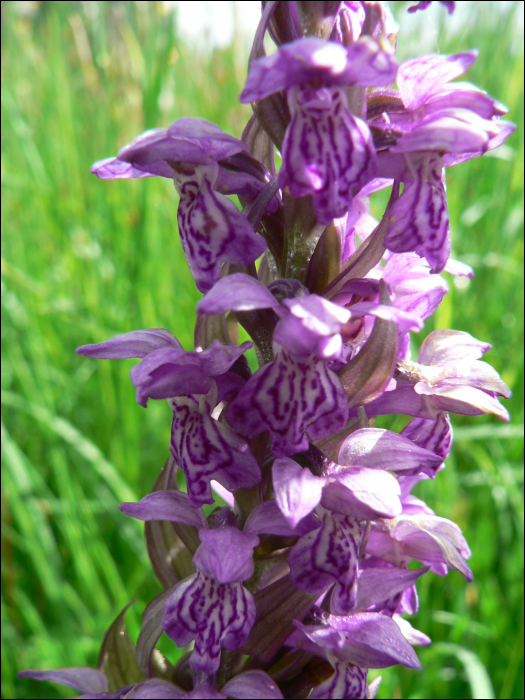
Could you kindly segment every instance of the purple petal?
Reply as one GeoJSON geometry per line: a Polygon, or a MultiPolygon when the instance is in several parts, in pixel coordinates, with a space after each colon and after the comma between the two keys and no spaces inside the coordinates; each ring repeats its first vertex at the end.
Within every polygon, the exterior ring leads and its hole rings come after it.
{"type": "Polygon", "coordinates": [[[213,191],[208,178],[204,175],[200,184],[195,180],[187,180],[181,187],[180,193],[181,197],[178,212],[178,225],[184,252],[199,291],[207,292],[219,278],[222,262],[228,262],[238,264],[247,264],[255,261],[267,247],[264,239],[256,233],[247,218],[241,214],[233,202],[223,195],[213,191]]]}
{"type": "Polygon", "coordinates": [[[236,527],[225,526],[214,530],[200,529],[199,534],[202,543],[193,558],[193,562],[199,571],[209,578],[212,578],[221,584],[237,583],[252,578],[254,571],[253,550],[259,543],[259,538],[255,535],[239,531],[236,527]]]}
{"type": "MultiPolygon", "coordinates": [[[[119,152],[116,161],[130,164],[138,173],[143,172],[155,176],[161,176],[171,179],[174,174],[172,164],[180,159],[176,144],[169,136],[165,129],[151,129],[138,136],[132,143],[123,147],[119,152]]],[[[136,177],[141,175],[132,175],[136,177]]]]}
{"type": "Polygon", "coordinates": [[[490,120],[485,120],[469,110],[463,109],[444,109],[433,113],[414,125],[412,129],[401,137],[391,149],[393,153],[406,153],[414,151],[438,151],[442,153],[465,153],[478,152],[483,153],[487,151],[491,137],[496,136],[499,130],[497,124],[490,120]]]}
{"type": "MultiPolygon", "coordinates": [[[[471,388],[481,389],[492,394],[509,398],[512,394],[507,386],[493,367],[487,363],[476,360],[472,362],[458,361],[455,365],[450,364],[440,368],[429,367],[422,370],[422,379],[426,380],[427,371],[430,374],[432,393],[442,395],[463,386],[471,388]],[[436,368],[437,380],[433,375],[436,368]]],[[[414,389],[419,393],[420,389],[414,389]]]]}
{"type": "Polygon", "coordinates": [[[465,360],[472,361],[480,359],[484,353],[491,349],[491,345],[478,340],[469,334],[465,332],[453,330],[438,330],[430,333],[423,342],[419,351],[418,362],[423,365],[433,365],[442,366],[449,363],[454,363],[465,360]]]}
{"type": "Polygon", "coordinates": [[[235,650],[244,643],[248,637],[255,618],[256,611],[253,597],[240,583],[220,584],[200,574],[181,583],[166,602],[164,610],[163,627],[166,633],[180,648],[195,640],[195,646],[190,658],[190,665],[192,669],[211,675],[216,672],[220,664],[221,643],[226,650],[235,650]]]}
{"type": "Polygon", "coordinates": [[[444,296],[447,290],[442,286],[438,286],[426,292],[411,294],[407,294],[398,298],[393,302],[395,308],[404,311],[407,315],[414,316],[422,321],[430,317],[436,311],[444,296]]]}
{"type": "Polygon", "coordinates": [[[210,414],[215,407],[216,395],[211,389],[209,396],[194,396],[175,398],[170,403],[174,413],[172,426],[171,449],[175,459],[186,475],[190,504],[194,507],[198,507],[204,503],[214,503],[209,480],[215,479],[229,491],[234,493],[240,488],[250,488],[260,481],[260,469],[249,448],[248,444],[234,433],[225,425],[213,419],[210,414]]]}
{"type": "Polygon", "coordinates": [[[109,693],[108,681],[104,673],[96,669],[88,667],[68,667],[68,668],[49,670],[25,670],[18,673],[17,676],[28,678],[39,681],[51,681],[69,686],[84,693],[95,694],[109,693]]]}
{"type": "Polygon", "coordinates": [[[92,166],[91,172],[103,179],[126,179],[140,177],[160,176],[172,179],[175,173],[173,166],[179,163],[197,165],[204,165],[225,159],[247,149],[246,144],[225,133],[217,126],[201,119],[184,118],[171,125],[168,130],[162,129],[149,130],[139,136],[131,143],[120,150],[117,158],[100,161],[92,166]]]}
{"type": "Polygon", "coordinates": [[[215,339],[210,346],[202,352],[198,353],[197,357],[202,363],[203,368],[207,375],[211,377],[215,377],[223,374],[229,370],[230,368],[241,355],[253,346],[253,343],[247,341],[243,343],[238,347],[224,344],[215,339]]]}
{"type": "MultiPolygon", "coordinates": [[[[424,418],[430,420],[435,419],[441,410],[447,410],[437,407],[433,396],[420,395],[415,392],[413,384],[398,384],[397,389],[390,391],[386,391],[378,398],[371,402],[366,404],[367,417],[371,417],[380,415],[397,414],[424,418]]],[[[357,408],[352,408],[349,412],[349,417],[357,417],[357,408]]]]}
{"type": "Polygon", "coordinates": [[[82,346],[75,351],[78,355],[100,359],[118,359],[141,358],[160,348],[173,348],[182,351],[182,346],[174,335],[164,329],[152,329],[135,331],[116,336],[102,343],[82,346]]]}
{"type": "Polygon", "coordinates": [[[474,278],[475,274],[473,269],[468,265],[462,262],[455,260],[449,258],[449,259],[445,268],[444,271],[454,276],[461,277],[465,277],[470,279],[474,278]]]}
{"type": "Polygon", "coordinates": [[[342,662],[335,662],[335,673],[329,678],[315,688],[309,697],[312,700],[319,700],[337,698],[367,698],[367,683],[368,669],[359,667],[342,662]]]}
{"type": "Polygon", "coordinates": [[[510,422],[510,417],[508,411],[499,403],[497,399],[484,391],[473,387],[463,386],[446,388],[445,386],[436,391],[435,389],[429,389],[424,383],[420,382],[414,388],[416,392],[423,394],[432,394],[431,401],[438,410],[456,413],[459,415],[469,415],[492,414],[506,422],[510,422]]]}
{"type": "Polygon", "coordinates": [[[207,376],[202,370],[199,358],[196,353],[189,353],[171,348],[160,348],[147,355],[139,364],[132,368],[130,374],[132,383],[137,389],[137,402],[146,407],[148,398],[157,399],[166,399],[177,396],[183,396],[195,393],[200,394],[207,393],[210,388],[210,382],[207,376]]]}
{"type": "Polygon", "coordinates": [[[323,646],[325,640],[329,643],[328,647],[334,654],[337,659],[366,668],[383,668],[398,664],[411,668],[420,669],[421,665],[413,649],[403,636],[397,624],[389,617],[376,613],[360,613],[345,617],[329,616],[327,621],[333,631],[345,635],[343,644],[334,636],[327,636],[324,626],[320,628],[300,626],[304,633],[313,641],[323,646]]]}
{"type": "Polygon", "coordinates": [[[287,130],[282,149],[283,164],[279,174],[279,183],[282,189],[287,187],[292,197],[313,195],[316,214],[320,223],[327,224],[333,219],[343,216],[349,208],[353,198],[365,184],[375,176],[375,151],[367,124],[349,112],[346,96],[342,89],[302,90],[295,89],[288,94],[292,120],[287,130]]]}
{"type": "Polygon", "coordinates": [[[390,210],[389,219],[390,223],[384,241],[386,247],[396,253],[413,251],[426,258],[434,273],[439,272],[444,269],[450,253],[449,221],[445,190],[441,177],[442,159],[428,154],[423,154],[413,166],[417,173],[417,181],[406,183],[403,193],[390,210]]]}
{"type": "Polygon", "coordinates": [[[288,558],[290,569],[290,579],[298,589],[320,596],[331,584],[336,583],[332,596],[331,605],[333,610],[342,615],[348,614],[355,606],[357,591],[357,575],[359,547],[361,539],[361,527],[358,520],[337,514],[326,513],[320,528],[302,537],[292,550],[288,558]]]}
{"type": "Polygon", "coordinates": [[[401,513],[400,490],[397,479],[389,473],[377,469],[359,468],[354,467],[333,472],[330,480],[323,490],[321,505],[326,508],[342,514],[368,520],[372,520],[376,518],[393,518],[401,513]]]}
{"type": "Polygon", "coordinates": [[[177,140],[177,145],[179,149],[185,148],[175,160],[184,161],[190,163],[210,162],[210,160],[220,161],[248,149],[246,144],[227,133],[214,124],[198,118],[181,118],[170,126],[167,131],[171,138],[177,140]],[[197,161],[191,158],[200,158],[197,161]]]}
{"type": "Polygon", "coordinates": [[[90,171],[103,179],[126,179],[140,177],[160,176],[172,179],[175,174],[174,166],[179,163],[197,165],[204,165],[228,158],[246,149],[246,144],[225,133],[215,125],[200,119],[185,118],[171,125],[168,130],[162,129],[149,130],[139,136],[130,144],[120,150],[117,158],[96,162],[90,171]]]}
{"type": "Polygon", "coordinates": [[[369,315],[383,319],[385,321],[396,323],[399,334],[411,331],[419,332],[423,325],[421,320],[416,314],[407,312],[392,306],[388,306],[365,301],[359,302],[349,307],[352,317],[358,317],[364,315],[369,315]]]}
{"type": "Polygon", "coordinates": [[[394,81],[397,67],[393,55],[382,50],[377,42],[371,39],[352,44],[347,49],[334,42],[327,42],[314,37],[300,39],[284,45],[275,53],[255,61],[250,64],[246,85],[240,97],[240,101],[245,103],[258,101],[272,94],[295,86],[313,82],[320,83],[324,86],[335,85],[346,85],[381,86],[390,84],[394,81]]]}
{"type": "Polygon", "coordinates": [[[504,143],[507,139],[516,129],[516,125],[510,122],[502,121],[493,121],[492,125],[495,133],[489,140],[488,144],[484,150],[479,150],[471,153],[451,154],[445,153],[444,158],[444,163],[445,167],[450,167],[467,161],[473,158],[481,156],[485,152],[493,150],[497,148],[504,143]]]}
{"type": "Polygon", "coordinates": [[[283,696],[278,686],[272,678],[263,671],[259,670],[252,670],[238,675],[226,683],[222,690],[225,696],[250,700],[268,700],[281,699],[283,696]]]}
{"type": "Polygon", "coordinates": [[[125,514],[136,519],[144,521],[169,521],[182,523],[199,528],[208,526],[202,509],[191,507],[187,494],[179,491],[168,490],[155,492],[146,496],[137,503],[124,503],[119,505],[119,509],[125,514]]]}
{"type": "Polygon", "coordinates": [[[152,177],[159,175],[166,177],[172,177],[173,171],[168,164],[155,164],[159,167],[151,168],[159,171],[157,172],[145,171],[134,166],[117,158],[108,158],[103,160],[95,162],[91,167],[91,173],[104,180],[123,179],[130,179],[152,177]]]}
{"type": "Polygon", "coordinates": [[[406,296],[418,295],[432,291],[437,288],[447,292],[448,286],[445,280],[440,276],[430,274],[427,261],[413,252],[400,254],[390,255],[383,272],[383,279],[393,291],[395,300],[400,301],[406,296]]]}
{"type": "MultiPolygon", "coordinates": [[[[414,13],[419,10],[424,10],[428,8],[432,3],[431,1],[427,0],[422,0],[415,5],[411,6],[407,9],[408,13],[414,13]]],[[[449,14],[452,14],[454,11],[456,2],[450,1],[446,1],[444,0],[439,3],[442,4],[446,7],[449,14]]]]}
{"type": "Polygon", "coordinates": [[[405,107],[410,110],[416,110],[422,105],[434,94],[440,91],[445,84],[465,73],[475,61],[478,54],[477,50],[448,56],[432,54],[404,61],[399,67],[396,80],[405,107]]]}
{"type": "Polygon", "coordinates": [[[279,307],[279,303],[266,287],[252,276],[241,273],[236,273],[219,280],[197,305],[197,313],[210,315],[226,313],[230,311],[247,311],[258,309],[279,307]]]}
{"type": "Polygon", "coordinates": [[[358,593],[356,606],[356,610],[363,611],[372,606],[384,602],[400,593],[414,584],[417,579],[431,568],[427,566],[421,569],[413,570],[394,568],[367,568],[359,572],[358,587],[358,593]]]}
{"type": "Polygon", "coordinates": [[[443,460],[433,452],[420,446],[407,437],[387,430],[374,428],[367,428],[358,430],[345,439],[341,447],[338,457],[338,464],[348,467],[360,466],[399,472],[411,471],[439,466],[443,460]]]}
{"type": "Polygon", "coordinates": [[[398,614],[394,614],[393,619],[400,628],[403,635],[412,646],[425,646],[431,643],[432,640],[426,635],[418,630],[414,629],[409,622],[398,614]]]}
{"type": "Polygon", "coordinates": [[[340,305],[347,305],[355,296],[362,297],[377,296],[379,289],[379,281],[371,279],[351,279],[342,286],[341,288],[332,298],[333,303],[340,305]]]}
{"type": "MultiPolygon", "coordinates": [[[[159,175],[172,179],[175,173],[173,166],[178,162],[192,162],[191,153],[187,153],[188,145],[184,142],[180,142],[170,137],[168,131],[161,129],[152,129],[138,136],[132,143],[125,146],[120,150],[117,157],[121,161],[129,163],[139,170],[155,175],[159,175]]],[[[196,163],[211,163],[210,158],[206,153],[204,161],[201,154],[196,163]]]]}
{"type": "Polygon", "coordinates": [[[312,360],[299,361],[281,349],[273,362],[260,368],[243,387],[234,402],[229,405],[226,414],[228,422],[236,431],[251,438],[266,430],[270,431],[272,452],[278,458],[308,449],[308,437],[312,440],[322,439],[343,428],[347,418],[347,397],[337,375],[327,369],[324,362],[312,360]]]}
{"type": "Polygon", "coordinates": [[[299,522],[296,527],[292,527],[287,521],[274,499],[264,502],[251,511],[245,524],[243,531],[247,533],[256,534],[262,534],[282,536],[286,537],[301,536],[319,527],[319,523],[313,514],[308,515],[299,522]]]}
{"type": "Polygon", "coordinates": [[[314,476],[309,469],[304,469],[296,462],[288,458],[276,459],[272,467],[272,479],[276,503],[292,529],[306,516],[313,511],[320,502],[322,490],[326,482],[326,478],[314,476]]]}
{"type": "Polygon", "coordinates": [[[246,382],[246,379],[233,372],[226,372],[225,374],[214,377],[218,390],[218,403],[224,401],[229,402],[233,400],[237,395],[246,382]]]}
{"type": "Polygon", "coordinates": [[[274,330],[273,339],[287,350],[296,355],[303,356],[315,355],[318,359],[333,359],[339,356],[342,344],[341,335],[341,324],[347,322],[351,316],[349,311],[317,295],[313,294],[305,297],[283,300],[283,305],[290,313],[282,317],[274,330]]]}
{"type": "Polygon", "coordinates": [[[403,552],[408,555],[426,563],[443,562],[453,570],[459,571],[467,581],[473,581],[473,575],[465,560],[471,556],[470,550],[458,526],[449,520],[435,516],[423,514],[412,516],[402,516],[398,518],[395,526],[391,531],[391,536],[402,543],[403,552]]]}

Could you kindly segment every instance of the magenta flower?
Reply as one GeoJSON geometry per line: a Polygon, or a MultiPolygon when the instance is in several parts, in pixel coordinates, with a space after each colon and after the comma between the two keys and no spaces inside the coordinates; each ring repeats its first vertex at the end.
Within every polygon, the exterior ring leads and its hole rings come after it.
{"type": "Polygon", "coordinates": [[[144,522],[148,555],[163,590],[145,609],[136,648],[125,630],[123,611],[109,628],[101,650],[99,667],[21,672],[23,676],[66,683],[90,698],[374,698],[381,679],[368,684],[368,670],[401,664],[412,670],[422,667],[413,648],[431,641],[403,617],[418,612],[418,578],[455,571],[471,582],[470,549],[458,525],[436,513],[413,492],[422,480],[439,479],[452,445],[450,414],[509,416],[497,399],[511,394],[493,367],[480,360],[490,346],[459,330],[433,330],[421,344],[416,363],[411,358],[411,341],[441,302],[449,286],[436,272],[472,277],[472,268],[449,258],[451,242],[443,170],[501,145],[515,127],[500,119],[506,108],[472,85],[452,82],[474,63],[476,52],[416,57],[398,67],[394,59],[397,27],[381,3],[341,2],[264,2],[241,100],[254,108],[240,141],[201,119],[181,119],[166,129],[149,130],[119,152],[118,157],[95,163],[91,171],[101,179],[172,178],[180,198],[177,217],[182,244],[196,287],[205,294],[196,307],[195,351],[184,350],[175,336],[165,329],[136,330],[77,350],[84,358],[141,360],[130,371],[139,405],[164,398],[172,410],[170,454],[151,491],[137,503],[120,504],[122,513],[144,522]],[[412,418],[399,433],[369,424],[370,417],[398,413],[412,418]],[[163,632],[184,652],[174,668],[155,647],[163,632]],[[372,217],[368,198],[389,186],[391,195],[382,217],[372,217]],[[266,30],[279,48],[269,57],[263,51],[266,30]],[[251,371],[244,353],[253,347],[258,367],[251,371]],[[239,343],[239,325],[253,341],[239,343]],[[238,195],[242,211],[226,195],[238,195]],[[283,158],[277,175],[275,152],[283,158]]]}

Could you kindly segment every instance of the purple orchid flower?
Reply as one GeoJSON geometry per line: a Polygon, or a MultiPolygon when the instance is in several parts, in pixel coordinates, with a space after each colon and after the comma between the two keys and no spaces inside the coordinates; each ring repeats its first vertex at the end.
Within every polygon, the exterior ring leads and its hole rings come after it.
{"type": "Polygon", "coordinates": [[[163,329],[134,331],[77,350],[78,355],[100,359],[140,359],[130,372],[139,405],[166,398],[173,413],[169,459],[148,496],[119,507],[124,514],[145,522],[148,553],[163,590],[146,608],[136,648],[126,636],[122,611],[104,639],[99,669],[77,668],[22,672],[24,677],[65,682],[89,697],[170,698],[374,698],[380,679],[368,685],[368,669],[401,664],[413,670],[421,667],[413,648],[431,641],[401,616],[418,612],[417,580],[430,571],[444,577],[450,568],[471,582],[470,551],[458,525],[439,516],[412,492],[420,481],[438,478],[451,449],[452,430],[448,414],[509,416],[497,400],[511,393],[494,369],[479,359],[491,347],[460,331],[433,331],[422,343],[416,363],[410,359],[410,333],[420,331],[449,290],[439,271],[471,277],[470,267],[449,259],[450,242],[443,170],[501,145],[515,127],[499,119],[507,110],[480,89],[454,81],[475,61],[476,52],[411,59],[396,67],[396,24],[381,3],[341,2],[282,2],[266,1],[254,42],[242,101],[252,103],[253,112],[240,141],[202,119],[181,119],[166,129],[149,130],[119,152],[117,157],[95,163],[91,171],[101,179],[172,178],[179,195],[178,222],[183,248],[198,289],[205,294],[198,305],[194,352],[185,351],[175,336],[163,329]],[[402,413],[413,418],[399,433],[369,425],[371,416],[402,413]],[[179,647],[191,646],[173,668],[155,647],[163,632],[179,647]],[[370,214],[370,196],[388,186],[393,188],[384,215],[377,220],[370,214]],[[259,368],[252,374],[244,353],[253,343],[237,344],[239,324],[253,340],[259,368]],[[263,50],[267,30],[279,49],[268,57],[263,50]],[[186,479],[183,492],[178,487],[179,467],[186,479]],[[226,196],[237,194],[243,212],[226,196]],[[277,175],[276,148],[283,162],[277,175]],[[116,658],[125,639],[124,660],[116,658]],[[217,495],[225,504],[212,509],[217,495]]]}
{"type": "MultiPolygon", "coordinates": [[[[165,520],[198,527],[201,543],[194,555],[193,562],[198,572],[181,582],[165,602],[162,624],[164,630],[173,641],[180,646],[185,646],[195,639],[195,647],[190,659],[191,668],[212,675],[219,667],[221,645],[228,650],[235,650],[246,640],[255,619],[255,609],[253,597],[240,583],[252,577],[254,572],[253,550],[259,543],[259,537],[252,532],[242,532],[234,525],[220,523],[218,528],[210,529],[201,509],[196,507],[190,495],[174,491],[159,491],[143,498],[139,503],[124,503],[119,508],[129,516],[147,521],[165,520]]],[[[225,522],[236,522],[230,516],[225,522]]]]}
{"type": "Polygon", "coordinates": [[[180,197],[178,216],[179,231],[186,258],[199,290],[205,292],[218,280],[223,262],[248,264],[259,258],[267,247],[264,239],[257,234],[249,221],[225,195],[237,193],[250,202],[269,181],[269,175],[257,160],[249,154],[247,145],[224,132],[215,125],[200,119],[184,118],[167,128],[148,131],[120,150],[117,157],[94,163],[91,172],[102,179],[123,179],[159,176],[173,179],[180,197]]]}
{"type": "Polygon", "coordinates": [[[80,355],[102,359],[143,358],[131,371],[132,382],[137,388],[137,402],[146,407],[148,398],[169,399],[173,414],[171,448],[173,455],[185,474],[192,503],[197,507],[205,503],[213,503],[210,482],[213,478],[232,492],[252,486],[260,480],[260,470],[246,442],[210,415],[223,398],[231,399],[245,382],[239,375],[229,371],[232,366],[252,344],[247,342],[238,347],[228,346],[216,341],[206,350],[199,352],[185,352],[177,339],[165,329],[155,329],[147,331],[136,331],[118,336],[100,344],[83,346],[76,351],[80,355]]]}
{"type": "Polygon", "coordinates": [[[319,440],[341,429],[347,420],[346,395],[339,379],[326,362],[340,359],[343,348],[341,332],[344,324],[354,316],[371,315],[397,323],[405,330],[420,330],[420,322],[414,315],[395,308],[369,302],[358,303],[347,309],[316,295],[308,295],[300,288],[299,296],[278,301],[269,289],[252,277],[239,273],[222,279],[198,304],[198,313],[221,314],[230,310],[237,311],[270,308],[280,317],[273,332],[275,359],[259,369],[240,391],[236,399],[228,406],[226,417],[232,427],[251,439],[266,429],[270,431],[273,455],[280,457],[307,449],[309,440],[319,440]]]}
{"type": "MultiPolygon", "coordinates": [[[[371,96],[368,112],[369,127],[395,139],[395,145],[378,153],[378,172],[383,177],[392,177],[405,183],[405,190],[388,215],[390,223],[385,239],[385,245],[391,250],[398,253],[413,251],[426,258],[434,272],[443,271],[450,253],[449,220],[445,192],[443,168],[463,162],[501,145],[514,129],[514,125],[498,120],[507,109],[481,91],[469,85],[448,83],[464,73],[476,61],[477,53],[473,51],[451,56],[430,55],[406,61],[399,67],[397,78],[399,93],[387,90],[383,92],[384,98],[371,96]]],[[[375,145],[381,149],[381,136],[375,145]]]]}
{"type": "Polygon", "coordinates": [[[241,102],[256,102],[285,89],[291,117],[282,148],[283,165],[279,174],[279,185],[293,197],[312,195],[318,220],[324,225],[345,214],[355,194],[376,175],[375,151],[367,124],[350,111],[344,86],[389,85],[395,80],[396,64],[392,57],[373,39],[362,40],[346,48],[334,42],[326,42],[316,38],[303,38],[283,45],[276,54],[251,62],[246,86],[241,96],[241,102]]]}

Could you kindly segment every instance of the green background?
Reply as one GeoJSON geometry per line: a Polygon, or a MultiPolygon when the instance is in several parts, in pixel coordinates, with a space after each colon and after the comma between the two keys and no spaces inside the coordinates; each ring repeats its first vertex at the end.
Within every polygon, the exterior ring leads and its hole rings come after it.
{"type": "MultiPolygon", "coordinates": [[[[145,410],[136,405],[128,371],[134,362],[97,362],[75,356],[74,348],[137,328],[166,327],[176,334],[186,349],[191,349],[195,308],[199,296],[183,257],[176,227],[176,196],[169,180],[103,182],[88,174],[92,162],[112,155],[146,128],[165,126],[183,116],[204,117],[239,137],[250,111],[236,102],[247,72],[242,39],[229,49],[197,52],[178,39],[171,9],[164,3],[104,2],[2,3],[2,698],[71,696],[67,688],[15,679],[17,670],[96,664],[98,649],[108,624],[133,597],[139,599],[126,616],[134,639],[145,604],[161,590],[149,567],[140,524],[120,514],[117,503],[138,499],[150,490],[168,454],[170,411],[165,402],[152,403],[145,410]]],[[[456,438],[446,469],[433,483],[421,483],[419,493],[438,514],[459,523],[473,551],[474,583],[468,584],[455,572],[444,578],[428,575],[419,582],[420,612],[410,621],[434,640],[432,645],[418,651],[424,670],[386,669],[378,698],[523,698],[523,476],[522,472],[523,398],[522,296],[523,224],[523,3],[469,3],[452,19],[441,6],[424,20],[406,16],[406,3],[392,3],[400,25],[399,58],[439,49],[443,54],[478,47],[481,55],[467,77],[506,104],[519,128],[500,151],[456,167],[446,173],[455,257],[476,267],[476,278],[465,286],[448,277],[450,293],[417,342],[434,328],[457,328],[494,345],[486,360],[495,366],[515,394],[506,404],[513,418],[508,426],[490,417],[453,418],[456,438]]],[[[163,640],[161,647],[175,660],[174,648],[163,640]]]]}

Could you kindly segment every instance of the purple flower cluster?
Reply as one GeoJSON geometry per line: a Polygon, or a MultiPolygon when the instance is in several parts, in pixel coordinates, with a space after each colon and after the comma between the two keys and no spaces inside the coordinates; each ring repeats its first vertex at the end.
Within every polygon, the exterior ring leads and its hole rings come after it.
{"type": "Polygon", "coordinates": [[[264,2],[241,101],[252,103],[253,113],[240,141],[201,119],[182,118],[167,129],[147,131],[113,158],[95,163],[91,171],[101,179],[171,177],[179,196],[178,221],[183,250],[202,298],[198,304],[194,351],[184,350],[175,336],[163,329],[133,331],[77,350],[78,355],[101,359],[141,359],[130,373],[138,404],[165,398],[172,410],[171,456],[152,492],[137,503],[121,504],[122,513],[146,522],[146,537],[152,565],[165,590],[146,609],[133,663],[119,676],[105,660],[98,669],[22,672],[28,677],[60,681],[97,698],[282,698],[371,698],[381,679],[367,685],[368,670],[396,665],[421,668],[413,647],[431,642],[401,615],[418,611],[416,581],[430,571],[443,577],[451,569],[471,581],[470,550],[457,525],[439,516],[410,492],[420,480],[435,479],[451,449],[452,430],[448,414],[509,416],[497,399],[511,394],[496,372],[480,359],[490,346],[459,330],[437,330],[423,340],[416,363],[411,357],[410,333],[418,333],[449,290],[439,271],[472,277],[472,269],[451,259],[444,171],[500,145],[515,128],[500,118],[505,108],[473,85],[453,82],[477,59],[473,51],[452,56],[428,55],[397,64],[395,25],[386,8],[375,2],[269,2],[264,2]],[[187,653],[176,667],[160,662],[156,642],[163,632],[187,653]],[[375,415],[402,414],[412,418],[400,433],[374,427],[375,415]],[[392,193],[380,222],[370,215],[369,196],[388,186],[392,193]],[[253,340],[238,346],[230,340],[239,323],[253,340]],[[253,345],[260,366],[253,374],[243,353],[253,345]],[[269,57],[263,47],[267,31],[278,47],[269,57]],[[177,488],[177,470],[183,473],[186,491],[177,488]],[[237,194],[242,210],[226,197],[237,194]]]}

